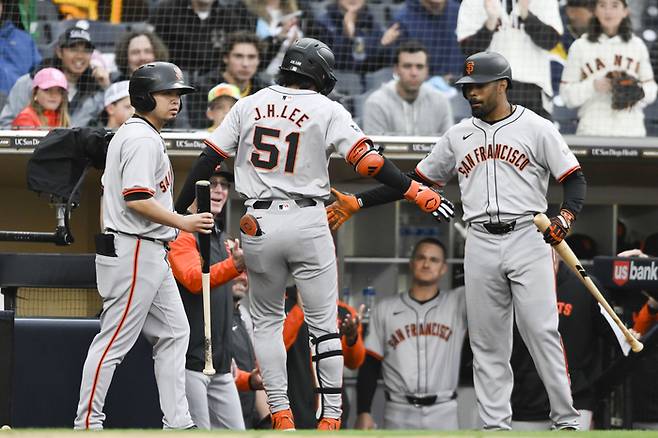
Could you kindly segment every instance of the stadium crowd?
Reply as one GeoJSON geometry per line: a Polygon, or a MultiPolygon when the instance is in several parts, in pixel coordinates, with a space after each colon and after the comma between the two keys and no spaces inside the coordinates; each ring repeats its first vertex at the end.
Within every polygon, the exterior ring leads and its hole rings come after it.
{"type": "Polygon", "coordinates": [[[370,134],[438,135],[470,113],[454,84],[466,56],[482,50],[498,51],[510,61],[514,75],[511,99],[554,121],[563,134],[640,137],[654,134],[658,113],[656,106],[655,60],[650,55],[656,47],[655,19],[658,10],[652,1],[547,0],[543,1],[453,0],[266,0],[173,0],[125,2],[118,12],[98,2],[31,0],[16,2],[0,1],[2,28],[0,32],[0,129],[106,125],[106,92],[112,83],[126,80],[137,66],[158,59],[176,63],[197,91],[184,101],[184,110],[170,129],[206,129],[214,124],[207,117],[209,90],[221,83],[236,85],[244,97],[272,84],[285,49],[296,39],[307,35],[325,42],[335,51],[338,83],[331,97],[344,105],[370,134]],[[63,72],[69,86],[52,89],[53,102],[44,107],[37,97],[47,92],[35,77],[38,70],[51,67],[63,72]],[[617,76],[629,74],[635,85],[635,94],[621,109],[614,106],[617,76]],[[429,114],[438,115],[439,123],[424,123],[429,114]]]}

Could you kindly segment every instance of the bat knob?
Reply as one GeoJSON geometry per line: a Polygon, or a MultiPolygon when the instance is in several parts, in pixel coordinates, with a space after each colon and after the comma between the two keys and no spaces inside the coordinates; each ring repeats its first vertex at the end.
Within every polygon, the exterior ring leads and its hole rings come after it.
{"type": "Polygon", "coordinates": [[[214,368],[209,368],[211,369],[204,369],[203,372],[204,375],[211,376],[215,375],[216,372],[214,368]]]}

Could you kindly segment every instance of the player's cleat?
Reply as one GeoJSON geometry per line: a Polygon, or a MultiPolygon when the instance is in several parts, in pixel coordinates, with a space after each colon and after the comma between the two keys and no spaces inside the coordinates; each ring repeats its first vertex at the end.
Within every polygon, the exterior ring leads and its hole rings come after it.
{"type": "Polygon", "coordinates": [[[292,413],[290,409],[286,409],[272,414],[272,428],[276,430],[284,430],[293,431],[295,430],[295,426],[292,413]]]}
{"type": "Polygon", "coordinates": [[[341,425],[341,421],[340,419],[328,418],[324,417],[319,420],[317,427],[317,430],[327,430],[325,431],[339,430],[341,425]]]}

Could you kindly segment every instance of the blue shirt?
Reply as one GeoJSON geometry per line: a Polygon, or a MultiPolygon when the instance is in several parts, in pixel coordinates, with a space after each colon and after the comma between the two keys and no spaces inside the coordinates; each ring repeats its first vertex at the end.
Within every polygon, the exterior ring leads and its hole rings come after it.
{"type": "Polygon", "coordinates": [[[41,62],[42,58],[34,42],[28,33],[15,27],[11,21],[6,20],[0,28],[0,93],[8,94],[10,90],[18,78],[27,73],[41,62]]]}
{"type": "Polygon", "coordinates": [[[401,41],[408,40],[419,40],[427,49],[429,54],[430,76],[452,74],[456,76],[461,76],[464,61],[464,57],[456,37],[457,19],[460,5],[454,0],[448,0],[441,15],[432,15],[421,5],[419,0],[407,0],[406,5],[396,15],[394,21],[400,23],[401,35],[401,41]]]}

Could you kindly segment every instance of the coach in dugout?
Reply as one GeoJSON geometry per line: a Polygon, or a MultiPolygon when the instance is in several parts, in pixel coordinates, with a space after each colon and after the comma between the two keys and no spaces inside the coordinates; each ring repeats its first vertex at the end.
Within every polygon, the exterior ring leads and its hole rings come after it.
{"type": "MultiPolygon", "coordinates": [[[[233,297],[229,282],[239,276],[244,269],[243,253],[237,241],[230,240],[223,229],[222,211],[228,199],[230,184],[234,176],[218,167],[210,179],[211,212],[215,217],[215,223],[210,240],[210,273],[213,365],[217,373],[213,376],[203,375],[204,361],[204,324],[202,299],[201,266],[197,236],[191,233],[181,232],[178,237],[171,245],[169,260],[175,278],[178,284],[186,314],[190,325],[190,339],[186,357],[186,394],[192,419],[197,426],[202,429],[220,428],[244,430],[245,426],[242,415],[240,400],[231,370],[231,362],[233,356],[231,338],[233,314],[233,297]]],[[[254,381],[259,377],[254,374],[254,381]]]]}
{"type": "Polygon", "coordinates": [[[466,317],[465,296],[463,287],[451,290],[439,290],[439,282],[448,270],[445,247],[439,240],[427,238],[418,242],[414,248],[410,260],[411,288],[406,292],[388,297],[377,303],[372,313],[365,343],[367,352],[365,363],[360,369],[357,380],[357,429],[372,429],[376,427],[370,411],[380,371],[384,382],[386,399],[383,429],[417,429],[454,430],[459,428],[458,422],[456,392],[458,386],[460,357],[466,329],[466,317]]]}

